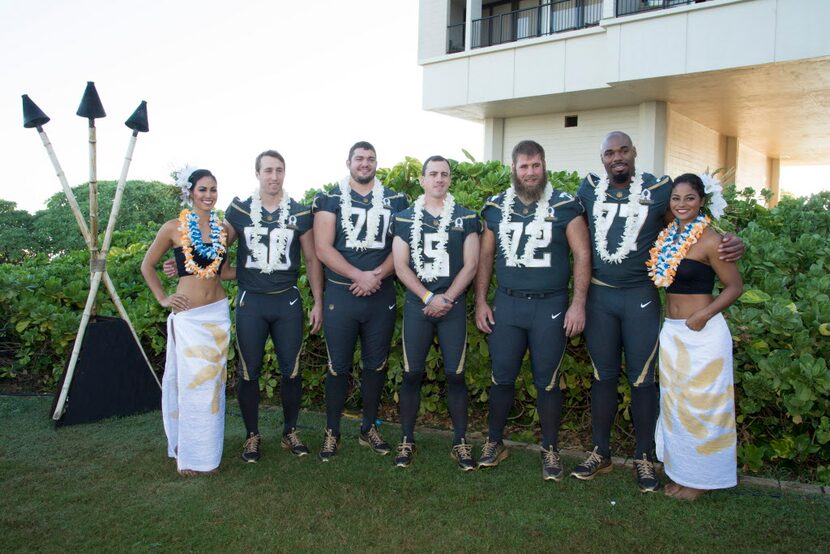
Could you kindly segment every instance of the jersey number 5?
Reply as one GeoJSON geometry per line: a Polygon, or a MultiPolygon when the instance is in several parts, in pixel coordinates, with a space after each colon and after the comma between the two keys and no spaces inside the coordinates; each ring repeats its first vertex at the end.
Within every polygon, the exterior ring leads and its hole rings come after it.
{"type": "Polygon", "coordinates": [[[437,233],[424,233],[424,248],[423,246],[424,255],[434,260],[432,262],[424,264],[425,270],[432,271],[436,263],[441,270],[437,277],[449,277],[450,271],[449,255],[446,246],[444,250],[438,250],[437,245],[440,239],[437,233]]]}

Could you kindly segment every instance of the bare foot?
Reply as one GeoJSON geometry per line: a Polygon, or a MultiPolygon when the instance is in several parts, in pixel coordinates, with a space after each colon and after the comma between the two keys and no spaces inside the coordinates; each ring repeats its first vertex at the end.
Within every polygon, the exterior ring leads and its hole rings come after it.
{"type": "Polygon", "coordinates": [[[670,495],[675,498],[682,500],[689,501],[689,502],[694,501],[706,492],[705,490],[697,489],[680,485],[676,485],[677,489],[675,493],[670,495]]]}
{"type": "Polygon", "coordinates": [[[681,486],[673,482],[666,485],[664,489],[664,494],[667,496],[674,497],[678,493],[681,488],[681,486]]]}
{"type": "Polygon", "coordinates": [[[190,470],[186,469],[178,470],[178,474],[183,477],[202,477],[211,476],[216,474],[219,472],[218,468],[210,471],[200,471],[190,470]]]}

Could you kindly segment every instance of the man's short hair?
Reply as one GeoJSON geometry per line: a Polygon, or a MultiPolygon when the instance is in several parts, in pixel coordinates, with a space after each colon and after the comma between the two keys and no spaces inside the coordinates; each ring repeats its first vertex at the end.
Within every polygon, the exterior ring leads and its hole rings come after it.
{"type": "Polygon", "coordinates": [[[422,170],[421,175],[424,176],[427,168],[428,164],[432,162],[443,162],[447,163],[448,167],[450,167],[450,175],[452,171],[448,160],[440,155],[434,155],[427,158],[424,162],[422,166],[422,170]]]}
{"type": "Polygon", "coordinates": [[[512,154],[512,163],[515,164],[519,155],[530,156],[540,155],[542,160],[545,161],[545,152],[543,147],[535,141],[531,140],[522,140],[513,147],[512,154]]]}
{"type": "Polygon", "coordinates": [[[281,161],[285,168],[285,161],[282,155],[278,152],[274,150],[267,150],[257,155],[255,162],[255,169],[258,174],[261,168],[261,159],[264,157],[272,157],[277,159],[281,161]]]}
{"type": "Polygon", "coordinates": [[[350,148],[348,156],[348,160],[351,160],[355,150],[358,149],[363,149],[372,151],[376,156],[376,150],[374,146],[370,143],[366,141],[358,141],[350,148]]]}

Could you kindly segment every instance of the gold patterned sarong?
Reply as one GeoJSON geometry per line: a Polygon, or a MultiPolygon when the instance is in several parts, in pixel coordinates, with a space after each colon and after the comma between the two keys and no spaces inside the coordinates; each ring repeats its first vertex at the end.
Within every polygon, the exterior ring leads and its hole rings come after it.
{"type": "Polygon", "coordinates": [[[722,315],[718,314],[709,321],[702,330],[695,332],[686,327],[685,320],[665,319],[660,336],[659,382],[660,386],[660,412],[655,435],[657,456],[663,463],[666,474],[675,482],[684,486],[706,490],[732,487],[737,484],[736,438],[731,334],[722,315]]]}
{"type": "Polygon", "coordinates": [[[226,298],[208,305],[169,315],[167,322],[167,354],[162,386],[162,410],[164,427],[168,442],[168,456],[177,459],[177,470],[211,471],[218,467],[221,459],[224,436],[226,365],[230,333],[229,305],[226,298]]]}

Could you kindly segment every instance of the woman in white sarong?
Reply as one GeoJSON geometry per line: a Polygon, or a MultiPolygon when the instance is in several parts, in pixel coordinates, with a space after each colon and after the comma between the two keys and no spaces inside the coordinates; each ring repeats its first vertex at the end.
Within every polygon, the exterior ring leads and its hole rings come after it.
{"type": "Polygon", "coordinates": [[[735,264],[719,259],[720,235],[709,227],[710,218],[702,213],[706,193],[713,192],[711,212],[718,218],[725,204],[720,194],[720,185],[708,175],[683,174],[674,181],[669,207],[675,219],[659,236],[648,265],[653,280],[658,287],[666,287],[666,317],[660,335],[659,376],[661,401],[655,439],[657,457],[663,462],[666,475],[674,481],[665,487],[665,495],[693,501],[707,490],[732,487],[737,484],[736,441],[731,334],[721,312],[733,303],[742,293],[742,280],[735,264]],[[712,296],[715,273],[725,287],[717,297],[712,296]]]}
{"type": "Polygon", "coordinates": [[[184,201],[193,208],[183,210],[178,218],[164,223],[141,264],[141,273],[160,305],[171,310],[167,323],[167,354],[162,386],[162,411],[164,427],[168,442],[168,456],[176,459],[178,474],[185,476],[193,476],[213,473],[217,470],[221,459],[224,435],[226,364],[230,332],[230,322],[227,298],[219,278],[232,279],[234,271],[226,265],[226,233],[214,210],[217,199],[217,181],[209,170],[186,168],[179,172],[177,183],[181,188],[184,201]],[[167,295],[156,272],[157,263],[172,248],[180,277],[175,293],[167,295]]]}

